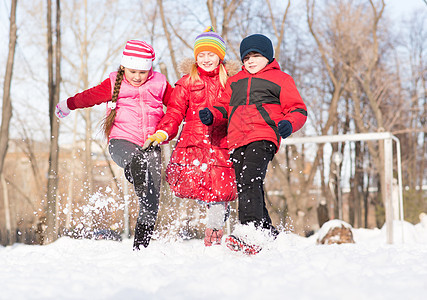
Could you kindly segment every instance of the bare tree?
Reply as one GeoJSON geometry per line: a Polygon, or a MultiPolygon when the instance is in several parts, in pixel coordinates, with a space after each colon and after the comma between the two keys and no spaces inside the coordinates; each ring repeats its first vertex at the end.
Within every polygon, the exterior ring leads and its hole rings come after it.
{"type": "MultiPolygon", "coordinates": [[[[88,191],[88,195],[92,195],[93,191],[93,178],[92,145],[92,128],[91,113],[91,109],[86,109],[84,112],[84,118],[86,122],[85,139],[85,165],[86,169],[85,178],[86,190],[88,191]]],[[[87,89],[89,87],[88,68],[88,31],[84,30],[81,34],[81,67],[80,72],[81,78],[83,85],[83,89],[87,89]]],[[[84,29],[88,28],[89,19],[87,5],[87,0],[84,0],[84,29]]]]}
{"type": "MultiPolygon", "coordinates": [[[[331,129],[333,134],[338,134],[338,104],[344,92],[348,80],[340,67],[340,62],[336,60],[334,53],[331,51],[332,45],[337,41],[333,38],[338,38],[339,33],[327,32],[325,27],[319,29],[315,28],[315,24],[320,27],[320,22],[315,21],[315,8],[314,1],[307,0],[306,5],[307,21],[310,33],[314,39],[319,54],[328,79],[329,88],[325,96],[329,98],[328,103],[329,107],[325,118],[320,125],[320,135],[327,135],[331,129]]],[[[304,176],[302,172],[305,169],[303,148],[301,152],[294,146],[287,148],[286,159],[288,168],[291,168],[291,157],[299,157],[294,161],[296,170],[301,170],[300,174],[292,173],[298,178],[299,184],[297,187],[291,182],[291,178],[285,179],[282,189],[288,204],[288,215],[293,221],[293,226],[296,233],[302,233],[306,230],[308,221],[314,217],[316,209],[313,207],[318,203],[313,203],[308,195],[309,189],[318,170],[319,165],[322,161],[323,153],[323,145],[319,145],[316,155],[313,162],[309,167],[308,173],[304,176]]],[[[275,170],[280,170],[281,166],[275,159],[272,164],[276,166],[275,170]]],[[[338,150],[338,144],[333,144],[333,152],[338,150]]],[[[330,181],[333,175],[331,167],[331,169],[330,181]]],[[[325,199],[331,199],[326,194],[325,199]]],[[[337,25],[336,30],[341,30],[337,25]]],[[[328,207],[331,207],[331,203],[328,203],[328,207]]],[[[326,189],[322,189],[326,193],[326,189]]]]}
{"type": "MultiPolygon", "coordinates": [[[[408,59],[409,64],[405,64],[409,67],[409,91],[410,105],[405,106],[411,109],[408,111],[409,125],[402,120],[400,130],[395,133],[402,133],[407,135],[408,145],[407,149],[404,149],[403,154],[406,158],[408,167],[404,172],[408,175],[407,184],[414,189],[417,186],[422,186],[425,175],[425,154],[427,150],[427,124],[426,120],[427,108],[427,63],[426,59],[427,49],[426,11],[418,11],[413,14],[408,25],[408,34],[403,35],[407,42],[404,43],[408,59]]],[[[419,189],[420,195],[423,191],[419,189]]]]}
{"type": "MultiPolygon", "coordinates": [[[[379,23],[383,15],[385,5],[385,1],[380,1],[378,8],[373,1],[369,1],[371,8],[371,17],[369,20],[366,34],[370,39],[365,39],[358,42],[358,47],[363,54],[358,62],[353,61],[345,64],[352,71],[352,88],[350,89],[355,110],[354,119],[358,129],[362,132],[369,132],[375,130],[392,130],[391,126],[387,121],[387,100],[389,95],[388,91],[392,80],[385,80],[382,66],[379,62],[380,58],[379,23]],[[366,101],[368,113],[372,118],[368,124],[363,118],[364,114],[360,110],[364,98],[366,101]]],[[[374,143],[368,143],[368,148],[375,166],[376,166],[380,180],[380,185],[382,189],[382,195],[385,194],[384,190],[386,186],[384,170],[384,153],[383,142],[380,142],[377,148],[374,143]]],[[[382,199],[383,204],[387,199],[382,199]]]]}
{"type": "Polygon", "coordinates": [[[163,0],[157,0],[157,4],[159,8],[160,16],[161,19],[164,32],[167,42],[172,64],[175,74],[176,78],[180,78],[180,74],[178,70],[178,66],[176,57],[175,53],[175,49],[172,43],[171,35],[168,29],[167,22],[165,14],[163,7],[163,0]]]}
{"type": "Polygon", "coordinates": [[[3,191],[3,198],[5,210],[6,229],[8,238],[12,230],[11,226],[9,206],[7,185],[4,184],[5,180],[3,174],[3,169],[5,157],[7,153],[9,138],[9,130],[10,120],[12,116],[12,106],[10,94],[12,80],[13,68],[17,36],[16,14],[17,6],[17,0],[12,0],[11,3],[10,24],[9,35],[9,49],[6,67],[3,91],[3,101],[2,116],[0,132],[0,174],[3,191]]]}
{"type": "Polygon", "coordinates": [[[221,32],[220,33],[223,38],[228,42],[228,34],[230,30],[230,25],[237,10],[240,5],[243,1],[241,0],[222,0],[221,6],[220,6],[222,10],[220,14],[216,13],[215,0],[207,0],[207,7],[209,14],[212,26],[217,30],[217,24],[222,24],[221,32]],[[222,15],[222,20],[217,20],[217,15],[222,15]]]}
{"type": "Polygon", "coordinates": [[[273,10],[271,5],[270,0],[266,0],[269,10],[271,22],[277,42],[274,51],[276,60],[280,60],[281,46],[284,38],[285,28],[285,24],[288,14],[291,2],[292,1],[288,0],[285,10],[281,19],[280,26],[279,28],[276,24],[275,18],[275,14],[273,10]]]}
{"type": "Polygon", "coordinates": [[[56,41],[54,50],[53,39],[54,35],[52,31],[52,0],[47,0],[47,24],[48,68],[48,80],[49,102],[50,134],[49,166],[48,171],[47,196],[46,216],[47,220],[47,243],[57,240],[57,197],[58,175],[58,144],[59,122],[55,115],[55,107],[59,100],[59,95],[61,76],[60,72],[61,52],[60,0],[56,0],[56,20],[55,35],[56,41]]]}

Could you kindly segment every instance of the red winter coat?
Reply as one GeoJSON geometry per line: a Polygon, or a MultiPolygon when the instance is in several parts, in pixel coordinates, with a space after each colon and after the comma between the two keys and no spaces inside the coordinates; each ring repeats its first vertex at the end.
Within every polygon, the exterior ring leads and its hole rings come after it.
{"type": "Polygon", "coordinates": [[[272,142],[277,146],[277,152],[280,146],[281,138],[278,132],[277,123],[282,120],[288,120],[292,124],[293,132],[295,132],[303,126],[307,118],[307,109],[295,85],[293,78],[289,75],[281,71],[278,62],[274,61],[255,74],[251,74],[243,67],[241,71],[228,79],[226,89],[223,95],[214,106],[214,110],[211,110],[214,115],[214,121],[211,127],[222,126],[228,120],[228,148],[232,150],[256,141],[263,140],[267,140],[272,142]]]}
{"type": "MultiPolygon", "coordinates": [[[[167,132],[171,141],[176,135],[183,120],[183,127],[172,155],[166,171],[166,178],[171,188],[178,197],[195,199],[207,202],[231,201],[237,199],[234,170],[229,158],[226,136],[226,124],[217,127],[207,126],[202,123],[199,118],[199,111],[206,107],[212,109],[213,104],[224,90],[219,80],[219,68],[211,72],[207,72],[199,68],[200,80],[191,84],[188,74],[181,78],[176,84],[167,107],[166,114],[156,128],[167,132]]],[[[185,62],[188,72],[195,60],[187,61],[185,62]]]]}

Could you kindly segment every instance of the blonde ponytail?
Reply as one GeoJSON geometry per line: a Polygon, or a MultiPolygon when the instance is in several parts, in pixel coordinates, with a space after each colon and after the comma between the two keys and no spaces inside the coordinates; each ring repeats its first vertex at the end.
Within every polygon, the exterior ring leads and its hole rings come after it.
{"type": "Polygon", "coordinates": [[[228,78],[228,74],[226,69],[225,68],[224,64],[221,61],[219,71],[219,80],[223,88],[224,86],[224,89],[228,78]]]}
{"type": "Polygon", "coordinates": [[[188,80],[189,80],[191,84],[193,84],[201,79],[200,78],[197,68],[198,67],[197,62],[196,62],[192,64],[190,71],[188,80]]]}

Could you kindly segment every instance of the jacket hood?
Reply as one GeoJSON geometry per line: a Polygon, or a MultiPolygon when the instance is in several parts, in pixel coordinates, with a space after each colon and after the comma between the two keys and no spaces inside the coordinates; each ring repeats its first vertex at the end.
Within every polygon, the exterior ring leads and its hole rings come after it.
{"type": "MultiPolygon", "coordinates": [[[[181,74],[186,75],[190,73],[192,67],[195,63],[195,59],[193,58],[185,58],[180,62],[178,66],[178,70],[181,74]]],[[[224,65],[230,77],[238,73],[241,69],[242,65],[239,61],[235,60],[231,60],[229,61],[224,61],[224,65]]]]}

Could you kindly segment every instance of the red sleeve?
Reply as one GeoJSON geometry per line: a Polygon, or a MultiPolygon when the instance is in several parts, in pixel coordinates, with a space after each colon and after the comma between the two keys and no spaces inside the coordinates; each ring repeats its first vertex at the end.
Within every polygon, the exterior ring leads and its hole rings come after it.
{"type": "Polygon", "coordinates": [[[282,87],[282,91],[280,96],[280,100],[282,108],[282,111],[284,115],[284,119],[290,121],[294,132],[298,131],[305,124],[307,117],[307,110],[306,106],[301,97],[294,82],[293,77],[289,76],[282,87]]]}
{"type": "Polygon", "coordinates": [[[219,99],[214,103],[212,111],[213,117],[213,121],[212,125],[214,126],[218,126],[228,122],[228,119],[229,105],[232,91],[230,85],[230,80],[228,80],[226,86],[225,91],[224,91],[219,99]]]}
{"type": "Polygon", "coordinates": [[[171,94],[168,102],[166,114],[163,117],[157,126],[155,130],[163,130],[167,132],[169,137],[168,141],[172,140],[177,134],[181,123],[185,116],[188,106],[188,101],[189,97],[188,93],[188,89],[181,84],[182,80],[177,82],[177,83],[171,94]]]}
{"type": "Polygon", "coordinates": [[[74,110],[80,108],[84,108],[91,107],[95,105],[107,102],[111,100],[112,94],[110,79],[108,77],[100,84],[96,86],[79,93],[74,96],[67,99],[67,105],[70,110],[74,110]]]}
{"type": "Polygon", "coordinates": [[[166,107],[168,105],[170,98],[174,88],[168,83],[170,82],[167,82],[167,86],[164,93],[163,98],[163,103],[166,107]]]}

